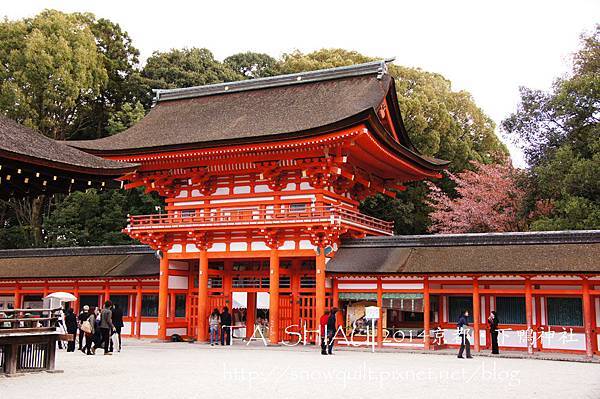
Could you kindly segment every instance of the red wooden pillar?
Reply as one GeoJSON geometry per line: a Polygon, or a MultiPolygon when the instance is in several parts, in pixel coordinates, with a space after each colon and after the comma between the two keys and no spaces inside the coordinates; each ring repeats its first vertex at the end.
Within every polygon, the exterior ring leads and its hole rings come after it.
{"type": "Polygon", "coordinates": [[[423,282],[423,300],[424,322],[424,338],[423,336],[424,347],[425,351],[430,349],[430,302],[429,285],[429,281],[426,275],[423,282]]]}
{"type": "Polygon", "coordinates": [[[377,323],[377,337],[376,341],[379,348],[383,347],[383,294],[382,283],[381,278],[377,278],[377,305],[379,309],[379,319],[377,323]]]}
{"type": "Polygon", "coordinates": [[[473,311],[474,345],[474,349],[476,352],[480,352],[480,324],[481,318],[480,303],[479,286],[479,282],[475,276],[473,279],[473,292],[472,297],[473,307],[473,311]]]}
{"type": "Polygon", "coordinates": [[[593,315],[592,310],[592,303],[589,291],[589,280],[583,280],[582,289],[583,314],[584,318],[584,327],[586,343],[586,354],[589,358],[593,357],[594,349],[593,339],[597,339],[592,333],[592,319],[593,315]]]}
{"type": "Polygon", "coordinates": [[[533,334],[532,327],[533,329],[532,316],[532,287],[530,278],[527,278],[525,282],[525,291],[526,313],[526,325],[527,329],[526,333],[528,353],[531,354],[533,353],[533,334]]]}
{"type": "Polygon", "coordinates": [[[162,252],[162,257],[160,261],[159,293],[158,320],[158,340],[167,340],[167,316],[168,294],[169,261],[166,247],[162,252]]]}
{"type": "Polygon", "coordinates": [[[198,296],[198,307],[197,320],[198,324],[197,339],[200,342],[206,342],[208,339],[208,331],[207,320],[209,311],[208,306],[208,275],[209,265],[207,249],[205,248],[200,248],[199,259],[198,296]]]}
{"type": "MultiPolygon", "coordinates": [[[[487,294],[488,295],[484,295],[484,309],[483,314],[485,315],[485,319],[486,321],[491,312],[491,295],[487,294]]],[[[486,329],[486,343],[485,348],[490,350],[491,346],[491,334],[489,330],[490,329],[486,329]]],[[[485,289],[489,288],[489,286],[484,286],[485,289]]]]}
{"type": "Polygon", "coordinates": [[[225,260],[222,274],[223,278],[223,293],[225,297],[225,302],[228,307],[232,310],[232,280],[233,260],[225,260]]]}
{"type": "MultiPolygon", "coordinates": [[[[542,329],[542,315],[541,296],[535,296],[535,310],[536,318],[535,329],[541,333],[542,329]]],[[[543,340],[536,337],[537,341],[537,351],[542,351],[543,349],[543,340]]]]}
{"type": "Polygon", "coordinates": [[[110,300],[110,290],[109,281],[105,281],[104,290],[104,300],[101,307],[105,307],[103,306],[106,301],[110,300]]]}
{"type": "Polygon", "coordinates": [[[175,319],[175,312],[176,306],[175,295],[174,293],[170,293],[168,297],[169,297],[168,308],[168,320],[170,321],[174,321],[175,319]]]}
{"type": "Polygon", "coordinates": [[[20,309],[21,307],[21,298],[20,287],[17,283],[15,286],[14,301],[14,309],[20,309]]]}
{"type": "Polygon", "coordinates": [[[80,309],[79,290],[79,284],[77,280],[76,280],[74,284],[74,291],[73,295],[77,298],[76,299],[73,304],[73,309],[76,315],[77,314],[78,314],[80,309]]]}
{"type": "Polygon", "coordinates": [[[292,308],[292,324],[300,323],[300,297],[299,293],[300,287],[301,261],[301,259],[292,259],[292,267],[291,271],[292,273],[290,282],[291,286],[293,303],[292,308]]]}
{"type": "Polygon", "coordinates": [[[320,246],[318,249],[318,253],[316,257],[316,291],[315,316],[314,314],[315,322],[314,326],[319,326],[319,321],[320,317],[324,314],[326,305],[326,300],[325,302],[326,294],[326,258],[324,252],[324,246],[320,246]]]}
{"type": "Polygon", "coordinates": [[[336,277],[332,277],[332,292],[333,298],[332,302],[334,307],[339,309],[339,294],[338,281],[336,277]]]}
{"type": "Polygon", "coordinates": [[[246,339],[250,339],[253,335],[254,331],[256,315],[256,304],[257,294],[254,292],[247,292],[247,301],[246,324],[246,339]]]}
{"type": "Polygon", "coordinates": [[[135,324],[135,333],[137,338],[140,339],[141,337],[141,323],[142,317],[141,313],[142,309],[142,286],[140,281],[138,279],[136,295],[136,300],[135,317],[136,315],[135,324]]]}
{"type": "Polygon", "coordinates": [[[271,248],[270,255],[269,296],[269,344],[277,344],[279,341],[278,337],[279,329],[279,256],[279,252],[276,246],[271,248]]]}

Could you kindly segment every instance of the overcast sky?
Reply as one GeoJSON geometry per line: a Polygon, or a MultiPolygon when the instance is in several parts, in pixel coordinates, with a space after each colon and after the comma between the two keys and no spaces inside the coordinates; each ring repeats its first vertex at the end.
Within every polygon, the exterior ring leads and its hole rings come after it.
{"type": "MultiPolygon", "coordinates": [[[[600,1],[573,0],[560,2],[548,1],[388,1],[315,1],[311,0],[293,1],[192,1],[62,0],[13,0],[1,2],[0,14],[15,19],[34,15],[46,7],[66,11],[86,11],[119,23],[129,34],[145,60],[153,51],[185,47],[207,47],[221,60],[234,53],[246,51],[264,52],[276,56],[297,49],[306,52],[326,47],[337,47],[354,50],[371,56],[396,57],[395,63],[441,73],[452,81],[454,88],[470,91],[479,106],[498,123],[516,109],[519,86],[548,89],[555,78],[569,71],[570,55],[577,47],[580,33],[591,30],[600,19],[600,1]]],[[[510,146],[515,165],[523,165],[521,154],[510,146]]]]}

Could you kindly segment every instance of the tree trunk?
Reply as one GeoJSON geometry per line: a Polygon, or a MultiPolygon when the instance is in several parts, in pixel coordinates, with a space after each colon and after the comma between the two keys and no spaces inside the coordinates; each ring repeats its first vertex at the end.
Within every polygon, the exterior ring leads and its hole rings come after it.
{"type": "Polygon", "coordinates": [[[40,195],[32,200],[31,211],[31,232],[33,243],[35,247],[40,247],[42,243],[42,233],[43,211],[43,206],[45,198],[45,195],[40,195]]]}

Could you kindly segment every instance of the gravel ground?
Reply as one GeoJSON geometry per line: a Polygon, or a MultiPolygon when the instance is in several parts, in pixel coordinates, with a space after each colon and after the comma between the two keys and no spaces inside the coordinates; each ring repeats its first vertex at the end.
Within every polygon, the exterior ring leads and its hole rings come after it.
{"type": "Polygon", "coordinates": [[[463,361],[452,356],[400,353],[375,353],[351,351],[339,351],[333,356],[321,356],[313,347],[299,348],[247,348],[240,344],[227,348],[185,343],[158,343],[131,340],[126,342],[122,352],[104,357],[100,349],[95,356],[86,356],[81,353],[58,352],[57,366],[63,373],[40,373],[24,375],[13,378],[0,378],[0,399],[56,397],[63,399],[91,397],[138,398],[262,398],[320,398],[327,397],[358,398],[373,397],[408,398],[433,398],[438,397],[467,398],[483,397],[487,398],[600,398],[600,364],[481,357],[463,361]]]}

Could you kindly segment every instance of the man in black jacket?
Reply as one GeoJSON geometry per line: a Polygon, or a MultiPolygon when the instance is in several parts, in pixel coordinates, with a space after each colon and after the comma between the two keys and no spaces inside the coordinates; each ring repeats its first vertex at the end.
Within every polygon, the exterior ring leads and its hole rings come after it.
{"type": "MultiPolygon", "coordinates": [[[[112,319],[115,331],[118,337],[118,352],[120,352],[122,347],[121,332],[124,325],[123,320],[123,312],[121,308],[115,303],[112,309],[112,319]]],[[[110,351],[113,352],[113,342],[111,338],[110,345],[110,351]]]]}
{"type": "Polygon", "coordinates": [[[231,332],[232,318],[227,306],[225,306],[220,316],[221,334],[221,345],[231,345],[231,332]]]}
{"type": "Polygon", "coordinates": [[[67,352],[75,352],[75,336],[77,332],[78,327],[77,318],[74,313],[72,308],[68,308],[66,312],[65,321],[65,325],[67,333],[73,335],[72,340],[67,341],[67,352]]]}
{"type": "Polygon", "coordinates": [[[332,352],[334,344],[334,340],[337,330],[337,319],[336,315],[338,311],[337,307],[333,307],[330,312],[329,317],[327,321],[327,354],[332,356],[332,352]]]}

